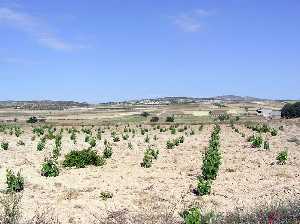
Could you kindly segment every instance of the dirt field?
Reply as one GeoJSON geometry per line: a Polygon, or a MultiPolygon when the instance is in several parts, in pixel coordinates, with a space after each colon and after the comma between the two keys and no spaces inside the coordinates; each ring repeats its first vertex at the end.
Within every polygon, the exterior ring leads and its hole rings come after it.
{"type": "MultiPolygon", "coordinates": [[[[25,179],[25,183],[22,200],[22,206],[25,219],[33,216],[36,210],[50,210],[64,223],[90,223],[93,219],[93,215],[105,215],[109,211],[127,209],[132,212],[141,213],[145,210],[158,212],[163,210],[167,207],[175,209],[174,215],[180,220],[178,213],[186,206],[195,203],[200,204],[204,209],[227,213],[238,207],[243,207],[247,210],[263,203],[273,203],[287,199],[300,198],[300,152],[298,144],[288,141],[294,137],[300,139],[300,128],[296,123],[288,122],[274,121],[268,125],[277,128],[283,124],[283,131],[278,131],[278,136],[273,136],[269,133],[261,135],[270,142],[270,150],[254,149],[246,139],[255,133],[240,123],[234,126],[246,135],[244,137],[237,133],[227,124],[221,124],[220,140],[221,146],[222,163],[217,177],[212,186],[211,195],[201,196],[194,195],[193,190],[197,184],[197,176],[201,175],[202,158],[214,125],[210,124],[204,125],[203,130],[199,130],[200,125],[187,125],[187,129],[182,132],[177,131],[185,125],[178,126],[176,134],[171,134],[170,130],[161,133],[159,129],[153,130],[153,126],[143,124],[141,128],[148,128],[149,132],[142,135],[139,127],[134,123],[129,123],[130,127],[136,131],[135,136],[129,132],[129,140],[123,140],[122,136],[125,126],[122,124],[117,127],[113,126],[100,126],[105,132],[94,148],[100,156],[104,149],[104,140],[111,142],[113,152],[112,157],[106,160],[106,164],[101,167],[89,166],[81,169],[71,168],[65,168],[61,165],[66,154],[72,150],[80,150],[90,147],[84,140],[86,135],[82,132],[77,134],[77,143],[74,144],[64,126],[56,126],[57,130],[64,128],[62,143],[62,153],[58,158],[60,173],[57,177],[41,177],[41,165],[46,157],[50,157],[54,144],[54,140],[47,140],[45,149],[37,152],[38,136],[32,141],[32,128],[29,124],[22,126],[24,133],[19,137],[6,133],[0,132],[0,141],[9,141],[9,149],[0,151],[0,189],[6,190],[6,168],[16,171],[21,170],[25,179]],[[150,146],[159,150],[158,159],[153,161],[152,167],[148,168],[141,167],[145,150],[150,146]],[[286,165],[277,165],[276,160],[277,153],[288,148],[288,160],[286,165]],[[167,149],[166,142],[184,135],[186,141],[173,149],[167,149]],[[113,198],[104,201],[100,196],[104,191],[112,192],[113,198]],[[120,142],[112,142],[111,131],[115,131],[120,138],[120,142]],[[26,146],[17,145],[18,140],[22,140],[26,146]],[[147,135],[151,138],[149,143],[144,142],[147,135]],[[128,148],[128,142],[132,143],[133,149],[128,148]],[[190,134],[193,129],[195,135],[190,134]],[[157,140],[153,140],[156,134],[157,140]]],[[[99,126],[94,126],[92,136],[96,136],[96,131],[99,126]]],[[[161,125],[161,128],[167,128],[171,125],[161,125]]],[[[80,131],[82,127],[75,126],[80,131]]]]}

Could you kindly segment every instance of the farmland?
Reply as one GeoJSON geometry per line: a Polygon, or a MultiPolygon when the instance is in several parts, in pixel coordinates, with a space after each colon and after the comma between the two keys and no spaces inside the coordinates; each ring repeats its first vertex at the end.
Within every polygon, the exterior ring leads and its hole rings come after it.
{"type": "MultiPolygon", "coordinates": [[[[209,111],[218,110],[218,106],[211,104],[140,106],[102,106],[55,111],[47,110],[1,109],[0,116],[2,120],[0,134],[1,148],[0,167],[0,186],[2,196],[7,194],[8,189],[7,178],[7,168],[17,174],[18,170],[23,178],[23,187],[17,194],[22,196],[20,204],[24,220],[29,220],[39,212],[55,217],[62,223],[103,223],[108,214],[135,217],[143,217],[143,223],[149,223],[154,220],[160,223],[183,223],[183,217],[180,213],[193,205],[199,207],[205,212],[211,212],[226,215],[242,208],[245,212],[254,210],[261,205],[283,203],[300,198],[299,157],[300,121],[296,119],[290,120],[276,119],[267,121],[253,113],[258,106],[253,103],[226,104],[225,110],[230,114],[229,120],[221,121],[209,116],[209,111]],[[25,122],[31,115],[45,118],[45,122],[32,124],[25,122]],[[80,157],[82,153],[88,153],[80,159],[73,161],[76,156],[80,157]],[[154,117],[159,117],[156,122],[150,120],[154,117]],[[210,160],[215,160],[212,164],[206,165],[210,160]],[[212,169],[209,165],[213,166],[214,174],[210,173],[212,169]]],[[[282,104],[271,102],[268,107],[281,108],[282,104]]]]}

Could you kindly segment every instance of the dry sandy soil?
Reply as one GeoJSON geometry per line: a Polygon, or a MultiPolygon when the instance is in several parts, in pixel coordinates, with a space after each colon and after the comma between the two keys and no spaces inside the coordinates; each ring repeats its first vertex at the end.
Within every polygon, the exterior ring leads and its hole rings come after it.
{"type": "MultiPolygon", "coordinates": [[[[113,144],[113,155],[103,167],[95,167],[91,166],[80,169],[67,169],[60,166],[60,173],[58,177],[47,178],[41,176],[41,166],[45,157],[49,156],[55,142],[47,140],[46,149],[40,152],[35,149],[39,139],[32,141],[32,129],[29,125],[24,128],[25,132],[18,138],[8,134],[0,133],[0,141],[5,139],[10,143],[7,151],[0,150],[0,189],[6,190],[6,169],[10,168],[17,172],[20,168],[25,179],[25,188],[23,192],[22,205],[25,218],[33,217],[35,210],[51,209],[63,223],[90,223],[93,219],[93,214],[104,215],[110,210],[128,209],[133,212],[141,212],[147,210],[160,211],[175,204],[176,211],[175,216],[187,205],[198,202],[204,209],[227,213],[238,207],[252,208],[261,203],[273,203],[281,200],[293,198],[300,198],[300,147],[293,142],[287,140],[293,137],[300,139],[300,127],[293,124],[284,125],[284,131],[279,131],[278,135],[273,137],[269,134],[264,134],[264,138],[270,139],[270,151],[254,149],[246,139],[254,132],[241,125],[235,125],[247,135],[245,139],[233,131],[229,125],[222,124],[221,129],[221,141],[222,163],[218,177],[213,183],[211,195],[201,197],[194,195],[191,190],[196,187],[197,176],[201,174],[202,154],[208,144],[213,125],[205,125],[202,131],[197,130],[199,126],[189,126],[188,133],[191,129],[195,130],[195,135],[186,136],[184,143],[173,149],[166,149],[166,143],[168,139],[173,139],[184,134],[178,132],[172,136],[169,131],[162,133],[157,130],[150,130],[149,135],[151,144],[160,151],[158,159],[154,161],[151,168],[143,168],[140,164],[143,158],[143,154],[149,143],[144,142],[145,136],[141,135],[139,129],[132,125],[138,131],[133,139],[131,133],[129,140],[122,140],[113,144]],[[285,148],[288,148],[289,158],[286,165],[276,165],[276,154],[285,148]],[[101,199],[100,194],[103,190],[113,193],[113,198],[105,201],[101,199]],[[25,146],[17,146],[17,139],[25,141],[25,146]],[[132,150],[127,147],[128,141],[134,145],[132,150]],[[154,135],[158,137],[157,141],[152,140],[154,135]]],[[[85,134],[81,133],[77,135],[77,142],[75,146],[70,139],[70,135],[65,131],[63,135],[63,151],[59,159],[59,163],[63,161],[65,154],[72,150],[79,150],[89,147],[84,141],[85,134]]],[[[101,141],[97,140],[96,150],[101,154],[104,148],[103,139],[111,140],[111,131],[115,129],[120,136],[124,126],[105,130],[101,141]]]]}

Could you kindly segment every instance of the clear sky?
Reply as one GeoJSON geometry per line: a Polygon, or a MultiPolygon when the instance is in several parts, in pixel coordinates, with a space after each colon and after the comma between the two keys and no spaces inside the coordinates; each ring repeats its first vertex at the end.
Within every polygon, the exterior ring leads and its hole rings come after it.
{"type": "Polygon", "coordinates": [[[95,102],[165,96],[186,96],[203,97],[227,94],[245,95],[267,98],[300,98],[300,0],[294,0],[84,0],[0,0],[0,100],[29,100],[36,99],[73,100],[95,102]]]}

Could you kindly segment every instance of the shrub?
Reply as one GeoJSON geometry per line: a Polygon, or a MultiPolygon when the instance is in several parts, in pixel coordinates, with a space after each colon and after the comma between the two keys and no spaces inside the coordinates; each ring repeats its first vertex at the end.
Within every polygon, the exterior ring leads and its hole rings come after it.
{"type": "Polygon", "coordinates": [[[263,147],[265,150],[269,150],[270,149],[269,142],[268,141],[264,141],[263,147]]]}
{"type": "Polygon", "coordinates": [[[25,145],[24,141],[20,140],[18,140],[17,145],[20,146],[24,146],[25,145]]]}
{"type": "Polygon", "coordinates": [[[38,135],[39,138],[41,135],[44,135],[44,131],[45,132],[43,128],[44,127],[36,127],[34,128],[33,128],[32,132],[37,135],[38,135]]]}
{"type": "Polygon", "coordinates": [[[15,135],[16,137],[20,137],[21,135],[21,133],[22,135],[24,131],[19,127],[15,127],[15,135]]]}
{"type": "Polygon", "coordinates": [[[6,172],[6,176],[7,190],[10,192],[19,192],[23,190],[24,188],[24,179],[21,174],[19,170],[16,176],[13,171],[9,169],[7,169],[6,172]]]}
{"type": "Polygon", "coordinates": [[[85,150],[77,151],[73,150],[70,152],[65,156],[65,160],[63,162],[63,166],[66,167],[70,167],[83,168],[87,166],[88,165],[101,166],[105,164],[105,160],[100,156],[98,155],[96,151],[89,149],[83,149],[85,150]]]}
{"type": "Polygon", "coordinates": [[[172,135],[176,134],[176,129],[174,128],[171,129],[171,134],[174,134],[172,135]]]}
{"type": "Polygon", "coordinates": [[[90,137],[89,141],[90,147],[91,148],[95,147],[96,145],[96,139],[94,137],[90,137]]]}
{"type": "Polygon", "coordinates": [[[145,138],[145,142],[148,143],[150,142],[150,137],[149,139],[148,133],[145,138]]]}
{"type": "Polygon", "coordinates": [[[45,147],[45,139],[42,139],[38,142],[37,147],[37,151],[42,151],[45,147]]]}
{"type": "Polygon", "coordinates": [[[120,140],[121,139],[117,136],[114,136],[113,139],[114,142],[119,142],[120,140]]]}
{"type": "Polygon", "coordinates": [[[278,133],[278,131],[274,128],[272,128],[270,132],[272,136],[276,136],[278,133]]]}
{"type": "Polygon", "coordinates": [[[114,195],[110,192],[106,191],[105,192],[101,192],[100,195],[100,197],[103,199],[101,200],[106,200],[112,198],[113,196],[114,195]]]}
{"type": "Polygon", "coordinates": [[[112,147],[111,146],[107,144],[105,147],[104,151],[103,152],[103,157],[107,159],[110,158],[111,158],[112,154],[112,147]]]}
{"type": "Polygon", "coordinates": [[[148,148],[146,151],[146,153],[150,154],[154,159],[157,159],[158,158],[159,150],[156,150],[152,148],[148,148]]]}
{"type": "Polygon", "coordinates": [[[2,141],[1,144],[1,148],[4,150],[8,150],[9,144],[7,141],[2,141]]]}
{"type": "Polygon", "coordinates": [[[214,149],[210,147],[205,153],[203,161],[202,170],[202,175],[205,180],[213,180],[216,178],[221,162],[221,156],[218,150],[214,149]]]}
{"type": "Polygon", "coordinates": [[[175,120],[175,118],[173,114],[172,116],[169,116],[166,118],[166,122],[174,122],[175,120]]]}
{"type": "Polygon", "coordinates": [[[55,177],[59,175],[59,170],[57,164],[54,160],[48,159],[50,160],[47,160],[42,164],[41,175],[47,177],[55,177]]]}
{"type": "Polygon", "coordinates": [[[255,136],[252,141],[251,143],[252,147],[256,148],[260,148],[263,142],[263,140],[261,136],[255,136]]]}
{"type": "Polygon", "coordinates": [[[131,151],[133,148],[133,146],[131,142],[128,142],[128,147],[131,151]]]}
{"type": "Polygon", "coordinates": [[[281,111],[281,117],[286,118],[295,118],[300,117],[300,102],[297,102],[293,104],[289,103],[284,106],[281,111]]]}
{"type": "Polygon", "coordinates": [[[76,133],[73,131],[71,134],[70,139],[74,142],[72,143],[76,144],[76,133]]]}
{"type": "Polygon", "coordinates": [[[166,144],[168,150],[169,149],[173,149],[175,147],[174,143],[170,140],[168,140],[166,144]]]}
{"type": "Polygon", "coordinates": [[[159,117],[155,116],[156,117],[152,117],[150,120],[150,122],[158,122],[159,121],[159,117]]]}
{"type": "Polygon", "coordinates": [[[129,136],[128,134],[124,134],[126,135],[122,135],[123,140],[128,140],[129,136]]]}
{"type": "Polygon", "coordinates": [[[146,117],[148,117],[150,114],[147,112],[143,112],[142,111],[141,116],[146,117]]]}
{"type": "Polygon", "coordinates": [[[153,156],[151,155],[146,151],[144,154],[143,161],[141,164],[142,167],[146,168],[150,168],[152,165],[153,156]]]}
{"type": "Polygon", "coordinates": [[[287,149],[284,150],[278,153],[277,158],[276,156],[277,162],[278,164],[282,165],[286,164],[286,162],[288,158],[288,153],[287,149]]]}
{"type": "Polygon", "coordinates": [[[212,224],[216,223],[217,218],[213,212],[206,213],[202,213],[200,209],[196,207],[193,207],[181,213],[181,216],[184,220],[184,224],[212,224]]]}
{"type": "Polygon", "coordinates": [[[198,179],[197,190],[197,194],[201,196],[210,194],[211,190],[211,180],[205,180],[205,179],[201,177],[198,179]]]}
{"type": "Polygon", "coordinates": [[[37,123],[38,121],[37,117],[34,116],[30,117],[27,121],[27,123],[37,123]]]}
{"type": "Polygon", "coordinates": [[[179,141],[180,143],[184,143],[184,136],[180,136],[182,137],[179,137],[179,141]]]}

